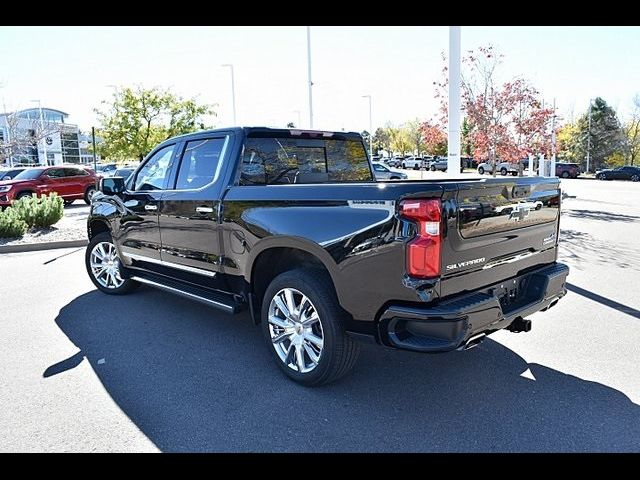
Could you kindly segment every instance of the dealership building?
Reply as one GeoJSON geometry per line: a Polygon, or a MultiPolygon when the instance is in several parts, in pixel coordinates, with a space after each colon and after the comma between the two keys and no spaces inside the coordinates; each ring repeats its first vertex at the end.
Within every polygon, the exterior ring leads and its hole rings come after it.
{"type": "Polygon", "coordinates": [[[80,134],[78,126],[66,122],[68,114],[60,110],[48,108],[32,108],[15,112],[0,114],[0,146],[4,151],[0,156],[6,164],[22,164],[57,165],[65,163],[88,163],[93,161],[89,142],[86,136],[80,134]]]}

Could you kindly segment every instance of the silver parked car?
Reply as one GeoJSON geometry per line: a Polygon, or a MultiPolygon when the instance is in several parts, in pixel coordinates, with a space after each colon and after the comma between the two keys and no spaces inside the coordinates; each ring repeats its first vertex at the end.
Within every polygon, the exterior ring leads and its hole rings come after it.
{"type": "Polygon", "coordinates": [[[372,162],[373,169],[375,174],[376,180],[399,180],[408,178],[407,174],[397,169],[389,167],[379,162],[372,162]]]}

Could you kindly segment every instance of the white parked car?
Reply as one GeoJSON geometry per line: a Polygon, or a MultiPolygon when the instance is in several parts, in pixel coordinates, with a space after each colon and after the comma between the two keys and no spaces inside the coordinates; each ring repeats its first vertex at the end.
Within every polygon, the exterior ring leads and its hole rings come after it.
{"type": "MultiPolygon", "coordinates": [[[[500,162],[496,165],[497,169],[497,172],[504,176],[510,173],[514,176],[517,176],[518,172],[518,165],[513,163],[505,162],[500,162]]],[[[493,174],[493,165],[489,162],[483,162],[478,165],[478,173],[482,175],[482,174],[486,173],[493,174]]]]}
{"type": "Polygon", "coordinates": [[[407,169],[412,169],[417,170],[423,167],[424,165],[424,160],[420,157],[415,157],[411,156],[404,159],[403,159],[401,164],[402,168],[407,169]]]}

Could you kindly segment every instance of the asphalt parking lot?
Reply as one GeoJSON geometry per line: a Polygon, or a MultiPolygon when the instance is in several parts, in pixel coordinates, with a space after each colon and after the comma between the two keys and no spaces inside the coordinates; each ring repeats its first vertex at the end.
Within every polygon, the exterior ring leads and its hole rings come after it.
{"type": "Polygon", "coordinates": [[[531,333],[499,332],[473,350],[433,356],[388,350],[372,345],[364,345],[360,361],[350,376],[323,388],[308,389],[289,382],[271,362],[259,331],[245,315],[232,317],[184,299],[143,287],[123,298],[98,294],[84,272],[83,251],[73,249],[0,255],[0,294],[4,315],[0,316],[0,451],[538,451],[640,451],[640,282],[640,183],[564,180],[561,258],[572,266],[568,296],[549,312],[534,314],[531,333]]]}

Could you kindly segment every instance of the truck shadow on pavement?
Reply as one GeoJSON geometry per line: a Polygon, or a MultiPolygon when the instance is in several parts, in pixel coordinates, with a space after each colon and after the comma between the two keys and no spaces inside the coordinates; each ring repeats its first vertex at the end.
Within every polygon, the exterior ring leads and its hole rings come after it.
{"type": "Polygon", "coordinates": [[[131,295],[116,298],[92,291],[75,299],[61,310],[55,323],[82,352],[45,369],[44,377],[65,373],[87,359],[109,394],[141,431],[163,451],[620,451],[637,451],[640,434],[640,408],[621,392],[601,384],[588,381],[525,360],[497,342],[490,340],[469,352],[432,355],[387,350],[373,345],[363,345],[361,358],[351,375],[326,387],[311,389],[292,384],[273,364],[259,330],[244,313],[233,318],[201,305],[143,287],[131,295]]]}

